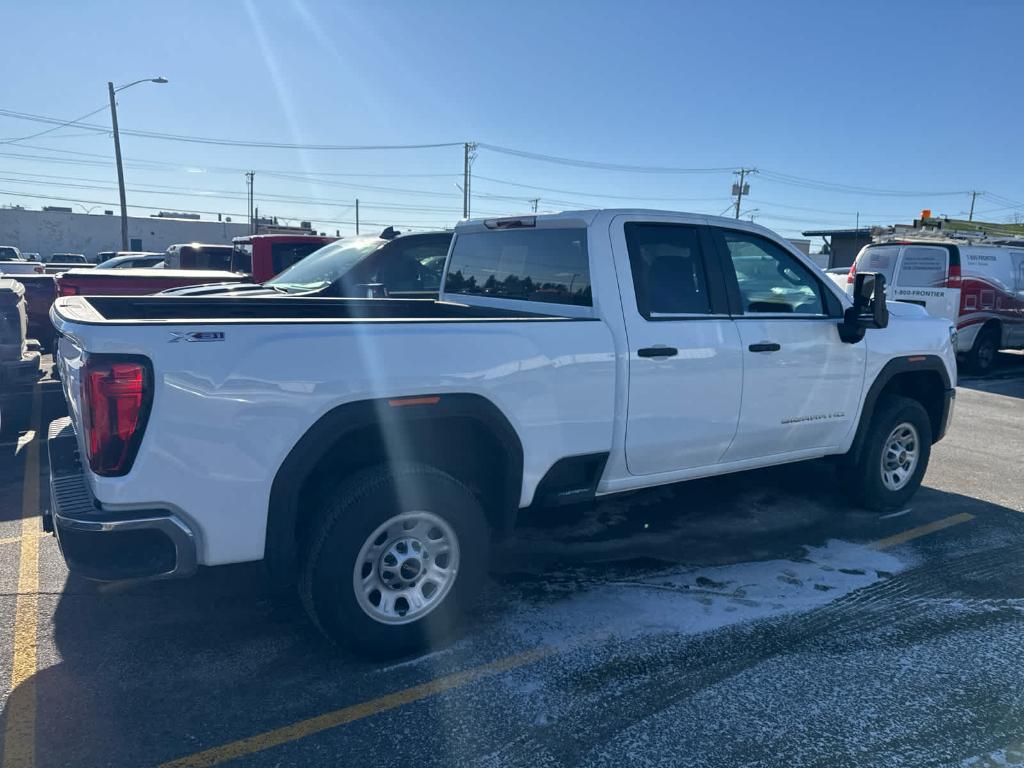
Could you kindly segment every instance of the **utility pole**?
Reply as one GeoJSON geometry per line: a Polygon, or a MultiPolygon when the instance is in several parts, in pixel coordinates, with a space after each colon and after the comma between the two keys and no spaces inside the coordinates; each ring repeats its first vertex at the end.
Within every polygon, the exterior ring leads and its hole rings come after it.
{"type": "Polygon", "coordinates": [[[971,191],[971,201],[969,217],[968,221],[973,221],[973,215],[975,206],[975,202],[978,191],[971,191]]]}
{"type": "Polygon", "coordinates": [[[732,194],[736,196],[735,209],[735,213],[734,218],[739,219],[740,215],[742,196],[749,193],[749,184],[745,184],[745,179],[748,174],[756,173],[756,169],[741,168],[733,174],[739,176],[739,183],[733,185],[732,194]]]}
{"type": "Polygon", "coordinates": [[[356,198],[355,203],[355,232],[357,236],[360,234],[360,219],[359,204],[359,200],[360,199],[356,198]]]}
{"type": "Polygon", "coordinates": [[[245,173],[248,193],[248,211],[250,234],[254,234],[254,179],[255,171],[251,170],[245,173]]]}
{"type": "Polygon", "coordinates": [[[129,247],[127,225],[126,196],[121,152],[116,108],[115,91],[113,83],[108,81],[108,87],[112,124],[119,189],[121,217],[121,230],[122,250],[127,251],[129,247]]]}
{"type": "Polygon", "coordinates": [[[464,145],[464,174],[462,192],[463,190],[463,219],[469,219],[471,211],[471,166],[472,162],[475,157],[476,144],[472,142],[466,142],[464,145]]]}
{"type": "Polygon", "coordinates": [[[860,228],[859,225],[859,210],[856,214],[856,226],[855,228],[858,232],[860,228]]]}
{"type": "Polygon", "coordinates": [[[531,198],[532,209],[535,214],[538,210],[538,207],[540,198],[533,198],[532,200],[531,198]]]}

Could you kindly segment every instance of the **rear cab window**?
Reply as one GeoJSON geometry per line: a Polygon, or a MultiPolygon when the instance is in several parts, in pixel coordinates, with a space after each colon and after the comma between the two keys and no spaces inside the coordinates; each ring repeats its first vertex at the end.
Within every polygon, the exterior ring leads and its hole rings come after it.
{"type": "Polygon", "coordinates": [[[592,295],[587,244],[587,228],[530,228],[471,232],[457,233],[444,284],[444,294],[586,307],[592,307],[592,295]]]}
{"type": "Polygon", "coordinates": [[[678,316],[708,315],[713,311],[698,230],[695,226],[647,222],[626,222],[624,228],[638,312],[648,320],[678,316]]]}

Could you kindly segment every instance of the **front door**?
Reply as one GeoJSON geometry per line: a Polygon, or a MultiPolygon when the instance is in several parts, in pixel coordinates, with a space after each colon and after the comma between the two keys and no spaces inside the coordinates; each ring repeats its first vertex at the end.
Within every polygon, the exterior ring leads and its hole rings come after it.
{"type": "Polygon", "coordinates": [[[742,363],[738,331],[728,312],[721,269],[705,227],[648,217],[619,216],[612,222],[613,253],[628,253],[628,264],[617,262],[629,352],[628,410],[625,441],[627,468],[632,475],[650,475],[716,464],[736,434],[742,388],[742,363]]]}
{"type": "Polygon", "coordinates": [[[742,350],[744,373],[742,403],[736,437],[724,457],[724,461],[740,461],[805,450],[840,446],[855,422],[865,371],[866,344],[844,344],[836,330],[843,306],[815,274],[792,253],[766,237],[745,231],[716,228],[712,229],[725,263],[733,295],[736,322],[742,350]]]}

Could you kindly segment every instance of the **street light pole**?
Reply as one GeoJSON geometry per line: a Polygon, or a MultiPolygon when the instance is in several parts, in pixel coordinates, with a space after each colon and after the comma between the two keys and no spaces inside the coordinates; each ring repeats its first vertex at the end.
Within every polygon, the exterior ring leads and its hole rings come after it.
{"type": "Polygon", "coordinates": [[[115,89],[113,82],[108,81],[108,89],[117,169],[121,215],[121,236],[122,246],[121,250],[125,251],[129,250],[125,186],[117,117],[115,93],[142,82],[152,82],[160,84],[167,83],[167,79],[161,77],[138,80],[115,89]]]}
{"type": "Polygon", "coordinates": [[[125,187],[116,108],[115,91],[113,82],[108,82],[108,87],[114,143],[119,189],[121,221],[121,236],[122,246],[121,250],[128,251],[128,235],[125,187]]]}

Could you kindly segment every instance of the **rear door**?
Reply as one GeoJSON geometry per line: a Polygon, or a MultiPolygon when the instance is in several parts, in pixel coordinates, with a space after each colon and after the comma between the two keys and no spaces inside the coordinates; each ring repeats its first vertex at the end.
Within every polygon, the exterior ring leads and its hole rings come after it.
{"type": "Polygon", "coordinates": [[[712,231],[723,258],[743,359],[742,401],[736,437],[723,458],[727,461],[741,461],[841,445],[856,417],[864,379],[866,344],[848,344],[841,341],[836,327],[842,315],[842,302],[827,289],[819,275],[782,245],[758,233],[714,227],[712,231]]]}
{"type": "Polygon", "coordinates": [[[742,361],[738,331],[729,315],[721,268],[705,226],[649,217],[618,216],[611,223],[613,253],[628,253],[629,265],[617,264],[629,357],[628,406],[625,441],[626,465],[632,475],[647,475],[717,464],[733,439],[738,422],[742,389],[742,361]]]}
{"type": "Polygon", "coordinates": [[[897,268],[888,293],[889,299],[921,305],[932,315],[956,321],[960,305],[960,289],[958,283],[955,287],[949,280],[952,251],[944,246],[914,245],[904,245],[901,250],[897,268]]]}

